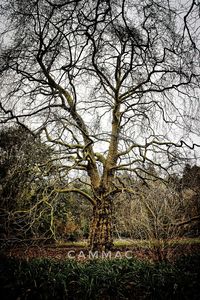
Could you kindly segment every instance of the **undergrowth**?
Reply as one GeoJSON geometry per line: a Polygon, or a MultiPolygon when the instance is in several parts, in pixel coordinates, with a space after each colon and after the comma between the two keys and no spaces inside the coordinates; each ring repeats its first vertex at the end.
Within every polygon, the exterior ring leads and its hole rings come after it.
{"type": "Polygon", "coordinates": [[[23,300],[70,299],[74,300],[79,299],[157,299],[200,299],[200,255],[182,257],[173,264],[167,263],[153,263],[132,259],[93,260],[82,263],[74,260],[58,261],[46,259],[36,259],[28,261],[22,261],[14,259],[1,259],[0,266],[0,288],[2,300],[14,300],[18,299],[23,300]]]}

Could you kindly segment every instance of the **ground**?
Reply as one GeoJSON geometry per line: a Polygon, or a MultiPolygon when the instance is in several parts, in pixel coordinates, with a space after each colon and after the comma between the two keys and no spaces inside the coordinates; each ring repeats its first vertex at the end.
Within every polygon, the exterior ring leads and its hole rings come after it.
{"type": "Polygon", "coordinates": [[[34,244],[30,245],[26,244],[17,244],[10,246],[8,246],[0,252],[7,257],[14,257],[28,260],[32,258],[51,258],[61,260],[70,259],[74,259],[82,261],[90,259],[99,258],[114,258],[119,259],[125,257],[129,258],[132,257],[136,257],[140,259],[146,259],[154,261],[159,260],[173,260],[178,257],[182,255],[187,255],[196,253],[200,253],[200,239],[179,239],[166,242],[160,241],[119,240],[115,241],[113,250],[109,252],[93,252],[89,251],[87,247],[86,242],[78,242],[70,243],[62,242],[43,245],[34,244]]]}

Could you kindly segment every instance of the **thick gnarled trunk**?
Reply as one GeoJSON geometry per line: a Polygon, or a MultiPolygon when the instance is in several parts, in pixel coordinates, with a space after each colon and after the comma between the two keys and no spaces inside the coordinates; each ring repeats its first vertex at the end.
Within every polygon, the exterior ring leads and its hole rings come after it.
{"type": "Polygon", "coordinates": [[[89,244],[90,250],[95,251],[107,251],[111,249],[113,245],[112,234],[112,201],[107,199],[101,199],[101,202],[98,198],[97,203],[93,208],[93,215],[92,220],[90,225],[90,229],[89,244]]]}
{"type": "Polygon", "coordinates": [[[113,245],[112,234],[112,206],[113,200],[111,194],[112,189],[113,191],[113,182],[114,178],[115,168],[117,164],[118,154],[118,141],[120,129],[120,106],[117,101],[113,110],[112,127],[112,131],[110,143],[107,157],[103,163],[103,172],[102,176],[96,176],[97,180],[94,180],[94,175],[98,172],[96,167],[95,171],[90,162],[88,165],[88,171],[96,198],[94,202],[95,204],[93,207],[93,215],[92,220],[90,226],[90,231],[89,242],[90,250],[95,251],[107,251],[111,249],[113,245]]]}

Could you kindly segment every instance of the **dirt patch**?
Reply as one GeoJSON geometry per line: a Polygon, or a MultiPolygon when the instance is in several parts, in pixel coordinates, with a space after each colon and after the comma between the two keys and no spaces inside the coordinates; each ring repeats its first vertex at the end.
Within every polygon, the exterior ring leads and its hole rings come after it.
{"type": "Polygon", "coordinates": [[[37,246],[22,246],[18,245],[14,247],[5,249],[0,253],[4,256],[28,260],[35,258],[47,258],[59,260],[74,259],[81,261],[84,261],[90,259],[109,259],[114,258],[118,259],[125,258],[133,258],[146,259],[154,261],[163,260],[168,260],[172,261],[180,256],[185,255],[195,254],[200,252],[200,244],[180,245],[170,246],[163,248],[156,247],[152,248],[142,248],[134,246],[134,247],[129,246],[127,247],[119,247],[115,248],[111,251],[105,252],[93,252],[89,251],[86,247],[74,246],[57,246],[53,245],[37,246]]]}

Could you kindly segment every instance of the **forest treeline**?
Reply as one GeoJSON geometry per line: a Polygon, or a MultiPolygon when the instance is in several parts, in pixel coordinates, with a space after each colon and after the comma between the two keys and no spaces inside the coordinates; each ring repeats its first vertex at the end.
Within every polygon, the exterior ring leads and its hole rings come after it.
{"type": "MultiPolygon", "coordinates": [[[[84,192],[91,193],[89,186],[74,177],[73,185],[74,189],[79,189],[83,192],[83,196],[75,193],[59,193],[56,188],[58,184],[67,187],[67,178],[62,177],[62,172],[57,172],[59,165],[55,152],[46,144],[42,142],[41,138],[35,137],[25,129],[20,127],[12,127],[0,131],[0,208],[1,222],[0,233],[2,242],[28,240],[32,241],[67,240],[73,241],[88,238],[90,221],[92,213],[92,207],[84,198],[84,192]]],[[[159,175],[153,166],[148,166],[146,180],[137,179],[129,176],[125,173],[120,175],[127,186],[136,193],[121,193],[114,202],[113,217],[113,232],[114,238],[148,239],[168,239],[185,236],[199,236],[200,232],[200,167],[186,164],[182,174],[168,176],[170,178],[158,179],[159,175]]]]}

